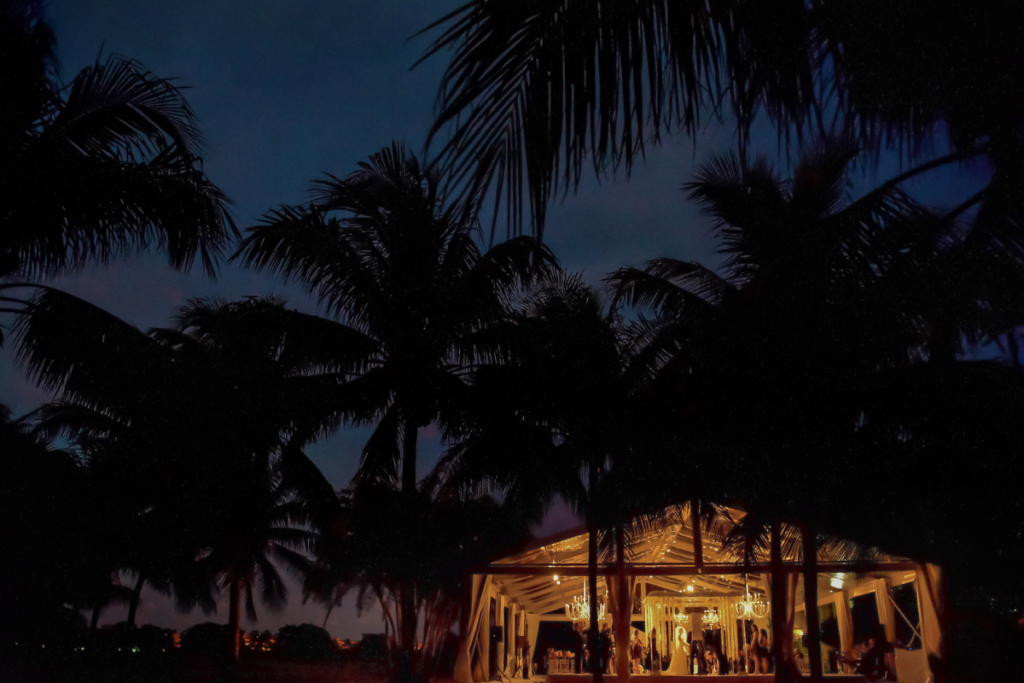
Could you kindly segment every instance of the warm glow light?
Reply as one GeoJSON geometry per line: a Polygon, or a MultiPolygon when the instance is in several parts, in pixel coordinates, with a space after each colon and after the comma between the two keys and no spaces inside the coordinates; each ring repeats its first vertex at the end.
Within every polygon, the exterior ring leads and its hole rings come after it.
{"type": "Polygon", "coordinates": [[[693,592],[694,590],[694,588],[692,584],[688,585],[687,586],[687,592],[693,592]]]}
{"type": "Polygon", "coordinates": [[[736,616],[741,619],[748,618],[763,618],[767,615],[770,604],[760,599],[754,599],[749,592],[746,577],[744,577],[745,587],[745,599],[735,604],[736,616]]]}
{"type": "MultiPolygon", "coordinates": [[[[584,581],[582,598],[574,595],[572,604],[565,604],[565,615],[575,623],[580,623],[589,624],[591,616],[589,598],[587,590],[587,583],[584,581]]],[[[604,621],[606,614],[606,608],[604,603],[598,603],[598,613],[597,617],[598,621],[604,621]]]]}
{"type": "Polygon", "coordinates": [[[830,583],[831,587],[837,589],[842,589],[843,585],[842,579],[836,578],[831,578],[830,583]]]}

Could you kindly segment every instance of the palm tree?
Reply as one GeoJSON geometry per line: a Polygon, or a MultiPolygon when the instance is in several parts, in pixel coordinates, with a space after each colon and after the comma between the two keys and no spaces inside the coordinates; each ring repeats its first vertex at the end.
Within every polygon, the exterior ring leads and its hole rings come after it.
{"type": "Polygon", "coordinates": [[[73,450],[55,448],[50,441],[33,432],[31,416],[13,419],[7,406],[0,405],[0,459],[4,472],[0,487],[0,511],[6,521],[0,533],[0,543],[4,549],[0,559],[0,637],[6,647],[18,640],[30,642],[37,647],[47,642],[45,635],[69,605],[79,609],[94,605],[100,596],[109,596],[113,591],[111,577],[112,567],[103,556],[92,549],[90,529],[97,518],[90,506],[91,492],[84,466],[73,450]]]}
{"type": "Polygon", "coordinates": [[[224,194],[207,179],[201,168],[202,139],[194,116],[179,87],[146,71],[136,62],[116,55],[82,70],[69,84],[60,81],[53,33],[43,16],[42,3],[35,0],[5,0],[0,11],[0,88],[5,104],[0,119],[0,183],[4,188],[0,212],[0,280],[16,274],[30,278],[61,273],[90,261],[105,261],[118,254],[155,245],[167,250],[172,266],[187,269],[198,255],[207,273],[213,274],[217,257],[235,231],[224,194]]]}
{"type": "MultiPolygon", "coordinates": [[[[1013,327],[1024,306],[999,292],[998,279],[1019,279],[1020,266],[977,232],[967,234],[949,216],[933,217],[893,187],[883,188],[854,201],[843,194],[845,170],[855,153],[849,147],[826,145],[803,156],[790,182],[782,182],[762,160],[746,167],[734,157],[720,158],[702,168],[696,181],[685,186],[714,218],[727,260],[725,278],[697,264],[657,258],[644,269],[623,268],[610,278],[620,300],[657,311],[653,324],[665,360],[653,385],[674,408],[690,443],[697,451],[713,452],[742,473],[731,494],[767,510],[787,510],[788,519],[805,520],[806,576],[813,574],[814,539],[848,516],[850,478],[839,476],[873,447],[895,454],[908,451],[900,445],[912,423],[922,424],[905,402],[897,410],[890,397],[899,396],[908,375],[924,379],[955,360],[964,345],[995,337],[1013,327]],[[1000,275],[994,280],[979,267],[983,262],[1000,275]],[[799,505],[784,502],[796,495],[799,505]]],[[[1007,396],[996,377],[984,390],[1007,396]]],[[[772,524],[780,523],[782,512],[767,513],[772,524]]],[[[876,542],[887,535],[878,524],[874,528],[876,542]]],[[[973,421],[979,435],[987,429],[981,420],[973,421]]]]}
{"type": "MultiPolygon", "coordinates": [[[[646,400],[645,387],[655,360],[643,345],[629,343],[613,308],[606,308],[595,291],[584,284],[578,275],[560,275],[538,283],[507,324],[501,362],[479,367],[473,381],[474,400],[452,445],[439,462],[437,476],[443,490],[498,489],[524,526],[539,521],[545,508],[557,494],[566,500],[586,523],[590,535],[588,579],[592,613],[596,613],[597,587],[596,563],[599,553],[623,561],[631,554],[629,533],[638,514],[650,513],[667,503],[686,499],[697,490],[697,477],[673,477],[674,465],[656,457],[664,451],[662,413],[646,400]],[[664,491],[653,481],[655,472],[677,484],[664,491]]],[[[628,618],[616,617],[617,638],[628,642],[628,618]]],[[[613,591],[618,597],[631,591],[623,573],[613,591]]],[[[591,621],[590,647],[598,646],[597,619],[591,621]]],[[[596,650],[591,652],[591,662],[597,662],[596,650]]]]}
{"type": "Polygon", "coordinates": [[[663,0],[608,0],[541,2],[470,0],[423,30],[440,32],[423,59],[450,50],[453,54],[439,88],[439,112],[430,137],[449,127],[451,133],[436,159],[453,183],[472,193],[495,185],[496,201],[505,198],[510,232],[523,228],[523,202],[528,201],[534,228],[542,234],[548,197],[579,183],[588,156],[597,175],[622,164],[626,170],[666,133],[681,130],[696,141],[701,122],[731,108],[743,158],[751,125],[759,112],[768,115],[782,139],[802,141],[805,133],[851,135],[870,150],[898,144],[920,161],[943,123],[953,153],[923,162],[895,179],[895,183],[946,164],[986,155],[996,170],[984,191],[963,201],[960,210],[981,203],[975,228],[1005,237],[1007,250],[1020,255],[1024,241],[1019,231],[1021,171],[1022,69],[1024,61],[1012,29],[1024,16],[1017,5],[994,3],[973,6],[956,15],[935,16],[926,2],[792,0],[772,3],[732,0],[680,4],[663,0]]]}
{"type": "Polygon", "coordinates": [[[258,591],[262,603],[275,612],[286,604],[287,590],[275,563],[280,563],[298,578],[304,576],[310,565],[306,552],[311,549],[314,533],[301,527],[309,520],[301,503],[293,498],[281,475],[279,463],[257,458],[246,471],[237,472],[231,491],[231,501],[220,505],[226,514],[217,518],[198,560],[203,576],[216,577],[215,581],[229,592],[229,629],[232,635],[232,658],[238,658],[241,601],[244,594],[246,614],[251,622],[257,620],[254,594],[258,591]]]}
{"type": "MultiPolygon", "coordinates": [[[[377,423],[364,451],[356,479],[360,485],[399,484],[412,510],[417,485],[416,454],[418,431],[436,421],[442,426],[466,396],[468,365],[486,356],[494,342],[487,329],[503,316],[507,294],[535,273],[550,269],[555,258],[546,247],[532,239],[518,238],[481,253],[476,241],[476,205],[455,203],[444,207],[436,174],[426,170],[398,143],[377,153],[346,179],[331,177],[317,183],[309,207],[284,207],[268,213],[260,224],[251,229],[234,257],[246,265],[296,279],[317,296],[332,319],[320,321],[335,345],[333,365],[347,372],[348,381],[336,391],[322,393],[321,413],[339,422],[377,423]]],[[[406,676],[411,675],[416,626],[414,586],[401,590],[400,639],[406,676]]]]}
{"type": "MultiPolygon", "coordinates": [[[[517,527],[509,510],[490,498],[418,492],[411,515],[407,503],[407,493],[391,485],[366,485],[337,492],[340,508],[330,531],[317,536],[315,561],[304,585],[305,593],[332,608],[353,591],[358,611],[376,603],[383,611],[386,636],[400,635],[402,615],[395,610],[407,585],[415,585],[416,614],[423,619],[422,646],[414,662],[414,679],[426,681],[434,674],[450,629],[458,620],[468,586],[464,584],[468,570],[494,559],[501,551],[523,539],[522,529],[517,527]]],[[[399,676],[404,662],[399,661],[399,676]]]]}
{"type": "Polygon", "coordinates": [[[304,523],[308,506],[291,498],[293,488],[305,485],[311,462],[285,442],[294,430],[314,431],[305,400],[324,385],[338,382],[334,373],[307,373],[308,367],[325,368],[316,355],[322,339],[300,325],[304,318],[276,301],[254,300],[233,305],[195,300],[179,312],[179,328],[155,329],[148,334],[71,295],[40,286],[16,322],[17,359],[36,382],[58,393],[59,401],[41,411],[40,433],[70,436],[80,445],[109,505],[104,529],[119,529],[104,536],[121,540],[116,552],[119,565],[137,574],[131,612],[145,583],[174,594],[180,607],[215,607],[210,591],[213,581],[225,584],[232,596],[231,624],[237,628],[241,590],[246,589],[249,613],[253,615],[252,586],[262,585],[262,599],[274,609],[284,600],[283,585],[267,554],[298,572],[304,565],[300,551],[309,543],[309,532],[290,525],[304,523]],[[267,323],[277,315],[289,320],[288,332],[267,323]]]}

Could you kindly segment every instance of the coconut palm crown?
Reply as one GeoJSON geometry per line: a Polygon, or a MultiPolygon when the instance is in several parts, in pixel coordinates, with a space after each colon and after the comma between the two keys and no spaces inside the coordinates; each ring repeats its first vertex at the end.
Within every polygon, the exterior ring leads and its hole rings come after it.
{"type": "Polygon", "coordinates": [[[58,274],[92,261],[104,261],[130,250],[156,246],[166,251],[174,268],[189,268],[197,255],[208,273],[213,274],[217,258],[235,231],[225,195],[206,178],[201,166],[202,139],[194,112],[183,97],[182,88],[145,70],[137,61],[114,55],[82,70],[67,84],[60,80],[53,33],[43,16],[41,1],[5,0],[0,8],[0,94],[4,102],[0,120],[0,278],[16,274],[25,277],[58,274]]]}

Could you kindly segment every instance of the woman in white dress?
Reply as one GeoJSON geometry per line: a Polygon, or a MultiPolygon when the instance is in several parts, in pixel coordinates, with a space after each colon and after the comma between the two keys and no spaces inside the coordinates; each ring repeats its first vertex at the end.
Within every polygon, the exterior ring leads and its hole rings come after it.
{"type": "Polygon", "coordinates": [[[674,640],[675,646],[667,675],[686,675],[690,673],[687,669],[689,658],[689,646],[686,640],[685,629],[681,626],[677,626],[675,630],[675,636],[674,640]]]}

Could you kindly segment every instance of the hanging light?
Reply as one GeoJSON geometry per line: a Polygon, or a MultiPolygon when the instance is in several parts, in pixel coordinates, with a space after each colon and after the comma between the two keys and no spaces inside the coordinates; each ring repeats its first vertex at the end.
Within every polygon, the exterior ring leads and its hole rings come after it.
{"type": "Polygon", "coordinates": [[[759,598],[755,599],[750,594],[746,576],[744,576],[745,590],[745,599],[735,604],[736,613],[738,618],[743,619],[755,618],[760,619],[765,617],[769,611],[770,603],[764,601],[759,598]]]}
{"type": "Polygon", "coordinates": [[[706,608],[702,616],[702,623],[713,628],[719,625],[719,617],[716,609],[706,608]]]}
{"type": "Polygon", "coordinates": [[[675,622],[679,625],[689,621],[689,615],[685,614],[685,613],[677,607],[675,612],[674,617],[675,622]]]}
{"type": "MultiPolygon", "coordinates": [[[[587,590],[587,582],[585,581],[583,587],[583,596],[574,596],[572,603],[565,605],[565,615],[575,624],[583,623],[589,625],[590,619],[590,605],[587,590]]],[[[604,621],[606,613],[606,605],[601,601],[598,605],[598,621],[604,621]]]]}

